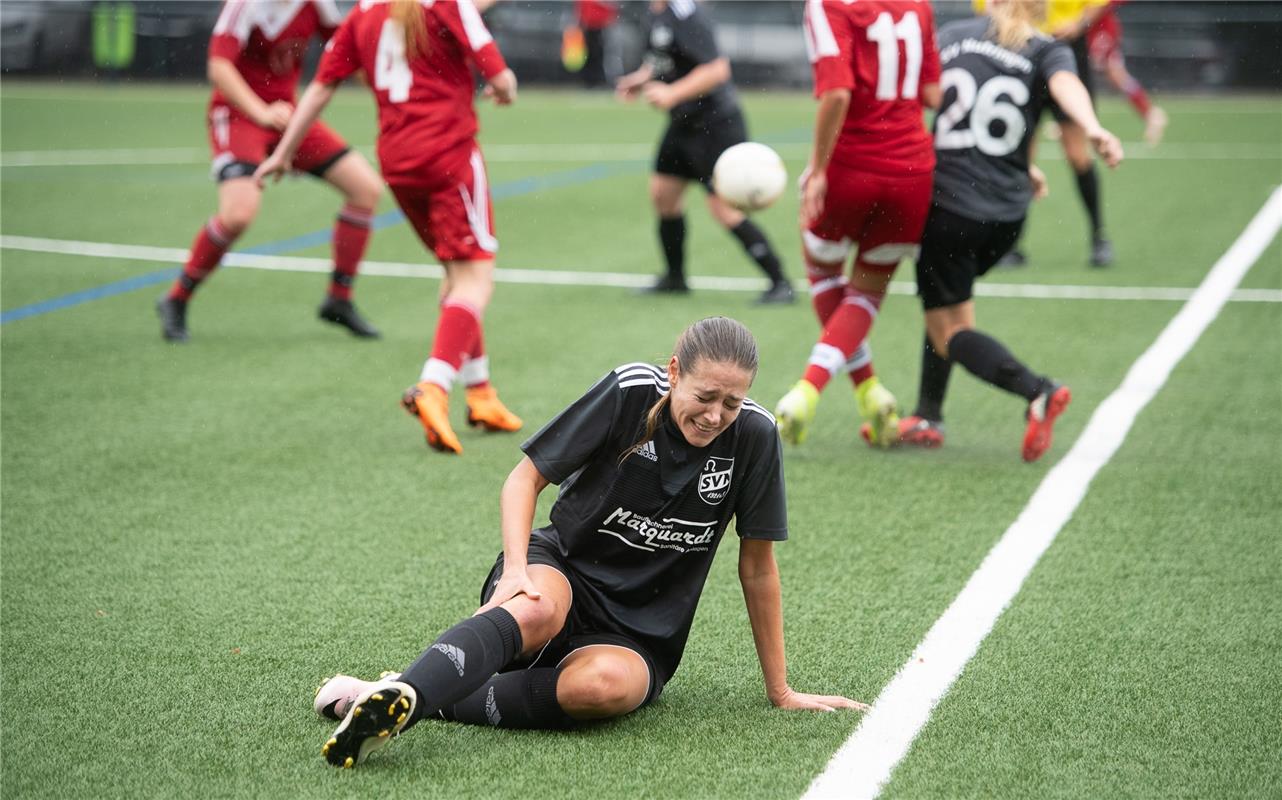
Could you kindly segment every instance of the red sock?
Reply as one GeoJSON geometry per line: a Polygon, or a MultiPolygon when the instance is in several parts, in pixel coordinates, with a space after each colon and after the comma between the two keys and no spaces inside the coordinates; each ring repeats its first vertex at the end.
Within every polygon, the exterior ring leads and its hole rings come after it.
{"type": "Polygon", "coordinates": [[[167,297],[187,303],[196,289],[218,265],[223,255],[237,237],[225,230],[216,217],[212,217],[199,232],[193,241],[188,259],[182,273],[172,286],[167,297]]]}
{"type": "Polygon", "coordinates": [[[884,295],[873,295],[851,289],[837,310],[832,314],[812,355],[803,377],[821,391],[832,377],[857,350],[866,337],[875,319],[884,295]]]}
{"type": "Polygon", "coordinates": [[[841,304],[848,286],[847,279],[841,271],[841,265],[816,264],[807,258],[806,263],[807,276],[810,286],[812,306],[821,327],[825,326],[832,315],[841,304]]]}
{"type": "Polygon", "coordinates": [[[480,330],[480,319],[477,310],[467,303],[448,299],[442,304],[431,356],[425,365],[420,380],[433,382],[448,391],[468,355],[474,349],[480,330]]]}
{"type": "Polygon", "coordinates": [[[489,386],[489,371],[488,358],[485,352],[483,327],[478,324],[474,346],[464,361],[458,375],[468,389],[479,389],[489,386]]]}
{"type": "Polygon", "coordinates": [[[369,239],[372,215],[371,210],[347,204],[339,212],[333,229],[332,248],[334,266],[328,291],[331,296],[340,300],[350,300],[352,284],[356,276],[369,239]]]}

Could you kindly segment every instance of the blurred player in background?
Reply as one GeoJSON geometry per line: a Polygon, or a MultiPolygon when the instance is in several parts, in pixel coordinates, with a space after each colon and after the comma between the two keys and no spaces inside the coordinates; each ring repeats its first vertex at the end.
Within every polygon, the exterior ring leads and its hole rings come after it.
{"type": "MultiPolygon", "coordinates": [[[[717,316],[696,322],[683,332],[665,369],[635,362],[614,369],[522,446],[525,454],[507,478],[500,496],[502,551],[483,584],[479,611],[440,635],[410,666],[375,683],[338,675],[320,687],[313,706],[320,714],[342,720],[321,751],[331,765],[350,768],[419,720],[441,718],[462,723],[509,728],[558,729],[625,715],[656,700],[678,669],[717,547],[733,517],[738,538],[738,571],[768,700],[778,708],[823,711],[868,708],[844,697],[796,692],[788,684],[779,573],[773,548],[788,535],[782,453],[771,416],[746,396],[758,369],[758,349],[750,331],[731,319],[717,316]],[[552,483],[561,484],[547,526],[531,531],[539,495],[552,483]]],[[[376,635],[392,634],[391,617],[376,635]]]]}
{"type": "Polygon", "coordinates": [[[378,153],[383,174],[402,210],[425,245],[440,259],[446,273],[441,289],[441,310],[431,353],[416,385],[406,391],[401,401],[408,412],[420,419],[429,446],[442,452],[462,453],[462,447],[448,420],[448,395],[456,379],[465,381],[468,424],[489,430],[516,431],[523,423],[502,404],[489,380],[489,368],[483,340],[482,317],[492,293],[495,256],[497,249],[485,163],[476,141],[478,126],[473,103],[474,86],[470,64],[476,64],[487,81],[485,93],[501,106],[516,100],[517,82],[471,0],[425,4],[412,0],[357,5],[331,38],[312,84],[308,88],[275,153],[257,169],[258,180],[284,172],[301,151],[307,129],[319,115],[343,80],[362,70],[376,98],[379,115],[378,153]]]}
{"type": "Polygon", "coordinates": [[[618,1],[614,0],[576,0],[575,7],[577,23],[583,37],[586,51],[581,76],[584,86],[588,88],[598,88],[608,86],[610,73],[606,63],[618,59],[612,58],[607,47],[608,29],[616,23],[619,15],[618,1]]]}
{"type": "MultiPolygon", "coordinates": [[[[275,3],[228,0],[219,16],[209,46],[208,75],[214,86],[207,119],[213,158],[213,174],[218,183],[218,211],[197,234],[181,276],[157,304],[164,339],[175,342],[187,341],[186,309],[194,292],[218,265],[223,255],[252,222],[258,213],[262,191],[252,177],[255,169],[277,145],[294,109],[294,99],[301,72],[301,60],[313,35],[327,40],[341,19],[334,1],[275,3]]],[[[352,285],[368,241],[372,216],[382,192],[381,182],[366,160],[325,124],[317,122],[304,131],[293,166],[325,180],[342,193],[345,199],[332,232],[333,268],[327,296],[318,311],[320,319],[341,325],[360,337],[377,337],[379,332],[358,314],[351,300],[352,285]]]]}
{"type": "Polygon", "coordinates": [[[630,101],[640,96],[657,109],[668,112],[671,120],[660,144],[650,182],[650,197],[659,218],[658,233],[667,271],[648,291],[663,293],[688,293],[684,264],[686,228],[682,197],[689,181],[698,181],[706,191],[709,210],[718,223],[733,234],[771,283],[757,301],[761,303],[793,303],[793,290],[783,273],[781,262],[764,232],[741,212],[724,202],[711,191],[713,168],[723,150],[747,140],[746,124],[731,80],[730,62],[719,53],[710,19],[693,0],[651,0],[649,10],[646,55],[641,68],[618,79],[616,90],[621,99],[630,101]]]}
{"type": "Polygon", "coordinates": [[[850,369],[860,413],[869,422],[875,444],[890,445],[897,435],[896,399],[876,378],[864,345],[900,259],[915,255],[930,203],[935,154],[923,121],[923,106],[938,107],[940,74],[931,4],[912,0],[872,0],[852,4],[830,0],[808,0],[805,13],[805,38],[815,77],[815,93],[819,100],[811,159],[803,178],[801,217],[803,249],[814,309],[823,329],[802,377],[775,408],[784,440],[798,445],[806,438],[821,392],[836,373],[850,369]],[[857,247],[850,279],[843,274],[845,261],[857,247]]]}
{"type": "Polygon", "coordinates": [[[1077,76],[1072,53],[1066,44],[1038,32],[1036,25],[1040,18],[1038,0],[1003,0],[990,8],[991,19],[977,18],[948,24],[938,33],[945,95],[934,125],[937,162],[933,201],[917,264],[917,281],[926,321],[919,401],[914,415],[899,421],[899,438],[905,444],[934,448],[943,445],[942,407],[952,364],[959,363],[978,378],[1028,400],[1022,454],[1025,461],[1035,461],[1050,447],[1053,423],[1072,398],[1068,387],[1032,372],[995,339],[975,329],[973,281],[987,272],[1017,241],[1032,196],[1045,192],[1045,177],[1029,160],[1029,147],[1043,109],[1052,102],[1080,129],[1110,168],[1120,162],[1123,149],[1115,136],[1100,126],[1085,86],[1077,76]]]}
{"type": "Polygon", "coordinates": [[[1112,0],[1089,27],[1086,35],[1091,65],[1106,75],[1115,88],[1123,93],[1144,122],[1144,138],[1149,146],[1157,146],[1161,140],[1168,122],[1168,116],[1164,110],[1151,102],[1144,87],[1128,70],[1122,50],[1123,29],[1116,10],[1127,0],[1112,0]]]}

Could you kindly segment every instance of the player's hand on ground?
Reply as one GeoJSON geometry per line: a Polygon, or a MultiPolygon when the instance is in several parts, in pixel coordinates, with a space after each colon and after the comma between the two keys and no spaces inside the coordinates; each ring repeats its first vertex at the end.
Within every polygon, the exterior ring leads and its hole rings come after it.
{"type": "Polygon", "coordinates": [[[256,169],[253,176],[255,182],[260,189],[264,188],[267,178],[272,177],[276,183],[291,167],[283,153],[278,150],[268,156],[256,169]]]}
{"type": "Polygon", "coordinates": [[[1034,164],[1030,164],[1028,169],[1033,195],[1033,199],[1038,200],[1043,199],[1049,195],[1049,185],[1045,174],[1039,167],[1034,164]]]}
{"type": "Polygon", "coordinates": [[[541,599],[541,594],[526,571],[523,569],[518,572],[503,572],[491,596],[490,600],[479,608],[475,614],[479,614],[497,607],[516,596],[523,594],[533,600],[541,599]]]}
{"type": "Polygon", "coordinates": [[[513,104],[517,97],[517,79],[511,69],[505,69],[490,80],[483,93],[492,99],[496,105],[504,106],[513,104]]]}
{"type": "Polygon", "coordinates": [[[657,81],[652,81],[645,84],[641,89],[642,96],[652,106],[660,110],[667,111],[676,105],[678,100],[676,93],[669,84],[657,81]]]}
{"type": "Polygon", "coordinates": [[[866,704],[846,698],[842,696],[810,694],[797,692],[789,688],[786,693],[777,698],[771,698],[771,702],[777,707],[783,709],[822,711],[827,712],[842,710],[868,711],[870,707],[866,704]]]}
{"type": "Polygon", "coordinates": [[[284,101],[274,101],[266,106],[256,121],[260,126],[280,131],[285,129],[293,112],[293,105],[284,101]]]}
{"type": "Polygon", "coordinates": [[[812,171],[807,177],[802,187],[800,214],[800,222],[803,227],[808,226],[820,217],[823,211],[827,187],[826,174],[812,171]]]}
{"type": "Polygon", "coordinates": [[[1101,128],[1095,131],[1088,132],[1088,136],[1097,153],[1110,168],[1114,168],[1122,161],[1124,156],[1122,144],[1118,138],[1108,130],[1101,128]]]}

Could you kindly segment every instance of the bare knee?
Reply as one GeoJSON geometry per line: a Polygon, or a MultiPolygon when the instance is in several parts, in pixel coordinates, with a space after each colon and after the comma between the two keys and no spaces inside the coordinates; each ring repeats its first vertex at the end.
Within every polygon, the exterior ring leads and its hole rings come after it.
{"type": "Polygon", "coordinates": [[[595,718],[621,715],[632,710],[638,703],[630,669],[624,664],[612,659],[598,659],[586,664],[568,668],[563,672],[557,687],[558,702],[568,713],[581,718],[595,718]]]}
{"type": "Polygon", "coordinates": [[[376,180],[363,182],[345,193],[345,202],[358,208],[372,210],[376,208],[382,196],[383,186],[376,180]]]}

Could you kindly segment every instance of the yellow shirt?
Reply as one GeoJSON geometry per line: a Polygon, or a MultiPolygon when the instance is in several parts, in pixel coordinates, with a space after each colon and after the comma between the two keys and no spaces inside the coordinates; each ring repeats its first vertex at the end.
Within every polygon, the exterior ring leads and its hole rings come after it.
{"type": "MultiPolygon", "coordinates": [[[[1088,9],[1105,6],[1111,0],[1046,0],[1046,19],[1039,27],[1044,33],[1051,33],[1066,25],[1076,22],[1085,14],[1088,9]]],[[[972,7],[978,15],[986,12],[986,0],[972,0],[972,7]]]]}

